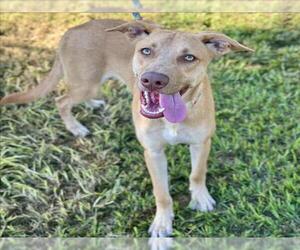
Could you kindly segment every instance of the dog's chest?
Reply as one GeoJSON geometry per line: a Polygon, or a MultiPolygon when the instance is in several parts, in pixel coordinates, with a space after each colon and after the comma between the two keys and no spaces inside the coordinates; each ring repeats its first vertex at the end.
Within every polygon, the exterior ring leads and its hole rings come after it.
{"type": "Polygon", "coordinates": [[[186,144],[196,143],[198,140],[198,135],[197,135],[195,130],[183,125],[179,124],[165,123],[162,132],[162,136],[166,143],[173,145],[180,143],[188,143],[186,144]]]}

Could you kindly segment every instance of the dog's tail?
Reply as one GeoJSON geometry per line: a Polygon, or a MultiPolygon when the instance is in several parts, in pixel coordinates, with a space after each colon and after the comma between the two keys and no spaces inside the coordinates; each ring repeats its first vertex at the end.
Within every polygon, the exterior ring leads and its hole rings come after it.
{"type": "Polygon", "coordinates": [[[63,70],[62,65],[58,56],[57,54],[53,67],[47,76],[42,80],[40,84],[33,88],[27,91],[21,92],[13,93],[4,97],[0,100],[0,105],[10,104],[12,103],[21,104],[30,102],[47,95],[48,93],[52,91],[59,82],[59,81],[63,76],[63,70]]]}

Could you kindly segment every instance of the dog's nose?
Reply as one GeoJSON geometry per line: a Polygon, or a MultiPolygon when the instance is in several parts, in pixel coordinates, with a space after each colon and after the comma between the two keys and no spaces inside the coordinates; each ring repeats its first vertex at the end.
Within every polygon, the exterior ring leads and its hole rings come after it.
{"type": "Polygon", "coordinates": [[[160,89],[166,86],[169,82],[169,78],[167,75],[155,72],[146,72],[142,74],[141,78],[141,82],[144,87],[150,90],[155,90],[160,89]]]}

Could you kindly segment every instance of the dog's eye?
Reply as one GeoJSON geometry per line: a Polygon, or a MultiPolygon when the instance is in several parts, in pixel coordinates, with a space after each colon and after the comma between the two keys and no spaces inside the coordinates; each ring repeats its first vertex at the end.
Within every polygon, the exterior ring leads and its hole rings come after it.
{"type": "Polygon", "coordinates": [[[151,53],[151,49],[149,48],[143,48],[142,50],[141,48],[141,53],[145,55],[150,55],[151,53]]]}
{"type": "Polygon", "coordinates": [[[190,54],[188,54],[184,56],[184,60],[188,62],[192,62],[195,61],[196,57],[190,54]]]}

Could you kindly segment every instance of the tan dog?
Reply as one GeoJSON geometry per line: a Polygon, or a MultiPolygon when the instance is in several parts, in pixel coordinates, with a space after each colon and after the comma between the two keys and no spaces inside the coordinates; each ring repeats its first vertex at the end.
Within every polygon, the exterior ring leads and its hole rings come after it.
{"type": "MultiPolygon", "coordinates": [[[[207,74],[207,66],[213,58],[231,51],[253,51],[221,33],[201,32],[197,34],[183,32],[163,30],[153,23],[134,21],[129,23],[113,20],[100,20],[90,22],[71,29],[65,34],[60,44],[57,57],[52,70],[48,76],[41,84],[31,91],[24,93],[16,93],[3,98],[0,104],[11,103],[24,103],[45,95],[53,89],[60,79],[64,76],[69,88],[69,93],[57,99],[58,108],[68,130],[78,136],[85,136],[89,131],[71,115],[71,107],[83,101],[87,101],[94,97],[100,84],[110,77],[115,77],[127,83],[133,93],[132,112],[137,137],[145,150],[145,160],[152,180],[157,209],[155,218],[149,230],[152,236],[164,237],[172,234],[172,220],[173,216],[172,201],[168,187],[167,160],[164,151],[164,145],[171,144],[184,143],[190,145],[192,168],[190,177],[191,207],[204,212],[212,210],[215,204],[206,187],[207,158],[210,150],[211,138],[215,130],[215,114],[213,97],[207,74]]],[[[96,106],[103,102],[91,100],[89,104],[96,106]]]]}

